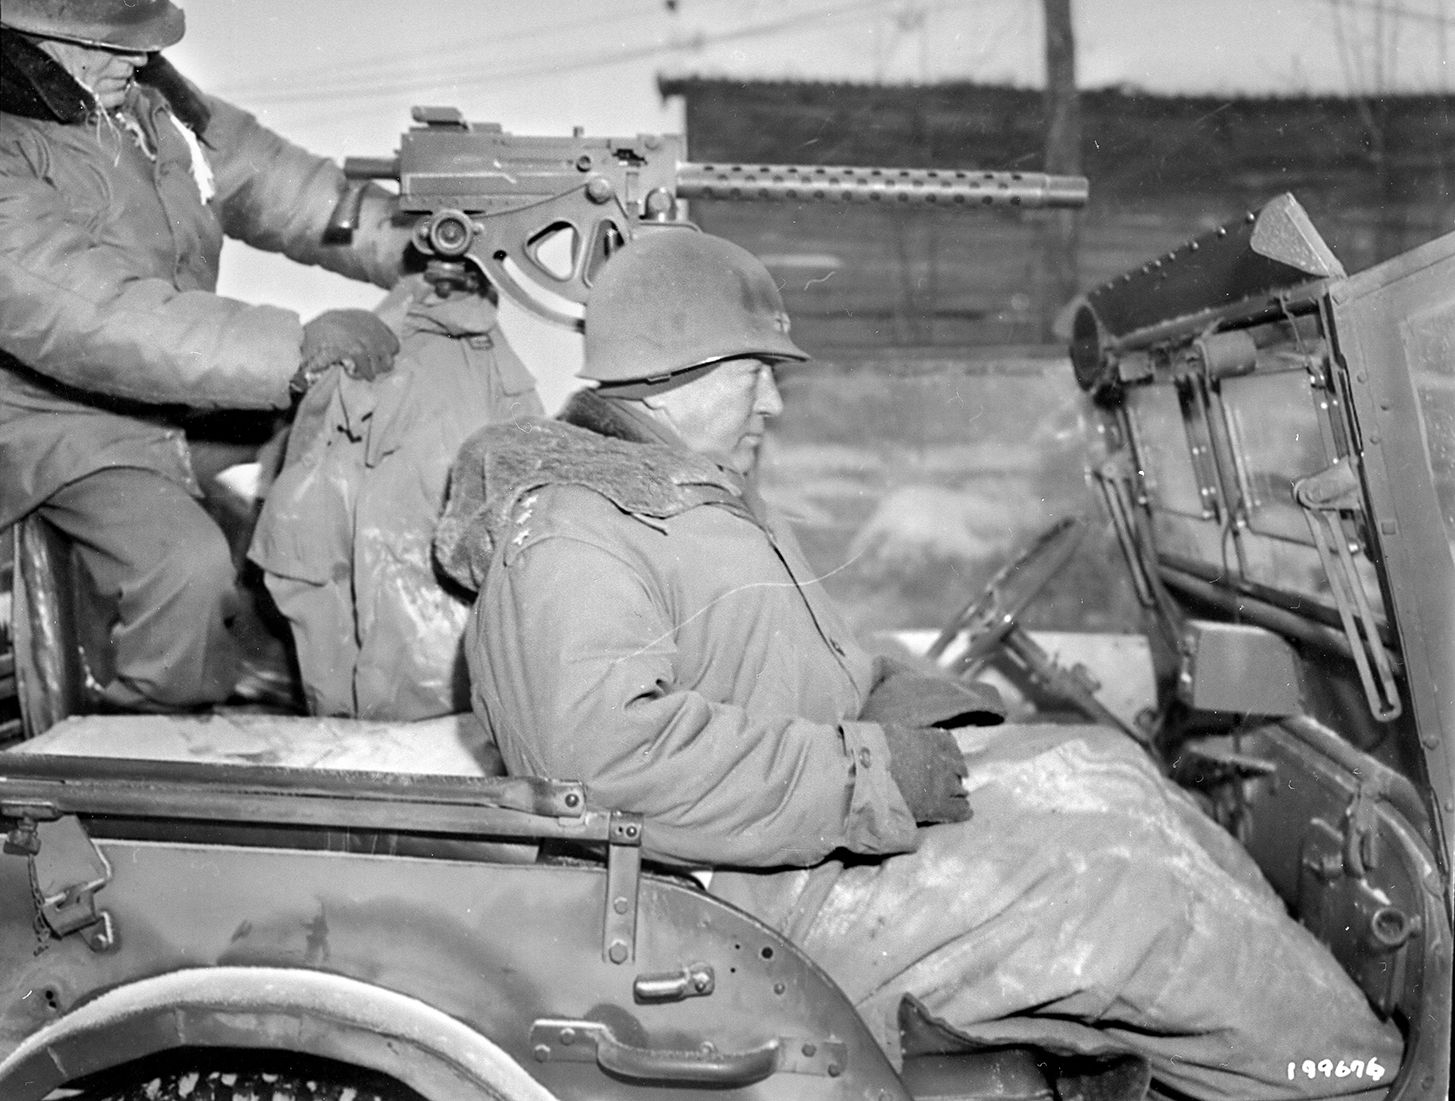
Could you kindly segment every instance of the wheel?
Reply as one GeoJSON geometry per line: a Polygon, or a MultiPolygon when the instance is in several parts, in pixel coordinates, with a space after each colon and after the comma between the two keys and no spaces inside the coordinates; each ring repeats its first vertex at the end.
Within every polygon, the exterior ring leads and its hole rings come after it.
{"type": "Polygon", "coordinates": [[[926,657],[936,662],[954,639],[963,633],[967,636],[966,650],[955,660],[954,671],[962,675],[982,663],[1016,625],[1016,619],[1049,582],[1070,560],[1085,534],[1085,523],[1080,517],[1072,516],[1056,521],[1009,561],[991,580],[982,592],[965,604],[949,620],[927,652],[926,657]]]}
{"type": "Polygon", "coordinates": [[[423,1101],[419,1094],[385,1076],[330,1061],[297,1059],[263,1053],[260,1059],[245,1056],[197,1057],[190,1061],[171,1060],[146,1066],[123,1068],[85,1086],[75,1101],[423,1101]]]}

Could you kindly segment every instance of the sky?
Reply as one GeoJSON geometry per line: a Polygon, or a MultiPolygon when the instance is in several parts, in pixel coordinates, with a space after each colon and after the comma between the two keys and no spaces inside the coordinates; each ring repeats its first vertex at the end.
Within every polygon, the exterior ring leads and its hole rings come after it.
{"type": "MultiPolygon", "coordinates": [[[[536,0],[177,0],[187,13],[187,36],[167,55],[200,86],[256,113],[265,124],[315,152],[335,157],[390,155],[416,104],[456,106],[471,120],[496,122],[515,134],[566,134],[576,125],[593,135],[681,132],[681,105],[657,95],[659,74],[900,83],[964,80],[1039,88],[1044,82],[1042,0],[536,0]]],[[[1455,0],[1072,0],[1080,86],[1132,85],[1156,92],[1240,95],[1375,94],[1381,91],[1455,92],[1455,0]]],[[[224,255],[221,293],[293,307],[306,316],[334,305],[372,305],[378,292],[231,244],[224,255]]],[[[507,308],[503,322],[549,392],[574,371],[577,340],[507,308]]]]}

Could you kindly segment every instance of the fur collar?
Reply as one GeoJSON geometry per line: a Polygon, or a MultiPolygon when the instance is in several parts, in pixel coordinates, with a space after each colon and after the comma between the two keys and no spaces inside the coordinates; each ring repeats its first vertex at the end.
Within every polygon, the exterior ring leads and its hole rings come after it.
{"type": "Polygon", "coordinates": [[[47,119],[64,123],[82,122],[94,108],[94,97],[66,69],[27,36],[6,28],[0,28],[0,112],[24,117],[47,119]]]}
{"type": "MultiPolygon", "coordinates": [[[[0,112],[23,117],[42,119],[68,124],[82,123],[96,111],[96,103],[91,93],[28,35],[0,26],[0,112]]],[[[155,88],[163,97],[174,114],[200,137],[210,119],[210,110],[201,94],[161,54],[153,54],[136,75],[137,83],[155,88]]]]}
{"type": "Polygon", "coordinates": [[[489,426],[466,441],[451,470],[447,504],[435,534],[435,558],[445,575],[470,591],[481,588],[495,548],[508,526],[516,502],[531,491],[549,485],[568,484],[584,486],[603,495],[624,512],[645,519],[665,519],[706,503],[735,503],[743,492],[733,477],[706,458],[650,438],[647,432],[612,401],[584,390],[573,397],[558,420],[530,419],[489,426]]]}

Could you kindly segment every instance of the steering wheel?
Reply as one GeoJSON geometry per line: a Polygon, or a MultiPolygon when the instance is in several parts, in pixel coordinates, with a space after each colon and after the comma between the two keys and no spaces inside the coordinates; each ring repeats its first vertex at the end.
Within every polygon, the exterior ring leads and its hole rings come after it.
{"type": "Polygon", "coordinates": [[[1067,516],[1053,523],[998,571],[982,592],[968,602],[948,621],[926,653],[926,658],[937,662],[952,641],[962,633],[967,634],[967,649],[955,660],[954,673],[963,674],[984,661],[1017,625],[1017,617],[1069,561],[1085,535],[1085,521],[1078,516],[1067,516]]]}

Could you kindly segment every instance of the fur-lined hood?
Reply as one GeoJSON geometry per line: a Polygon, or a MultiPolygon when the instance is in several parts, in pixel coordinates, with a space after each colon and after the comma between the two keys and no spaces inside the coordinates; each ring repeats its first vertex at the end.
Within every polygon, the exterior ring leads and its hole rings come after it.
{"type": "Polygon", "coordinates": [[[494,552],[518,499],[547,485],[576,484],[603,494],[625,513],[662,520],[703,504],[737,505],[744,491],[735,477],[706,458],[649,438],[614,402],[587,390],[575,394],[558,420],[528,419],[489,426],[466,441],[452,467],[447,503],[433,540],[436,561],[449,579],[474,592],[482,586],[494,552]]]}

